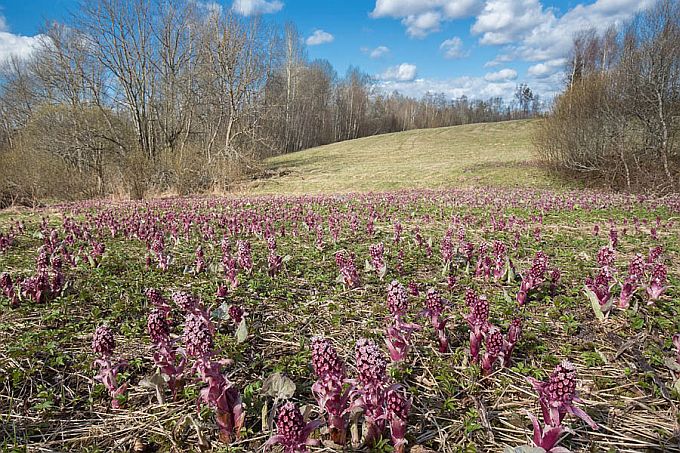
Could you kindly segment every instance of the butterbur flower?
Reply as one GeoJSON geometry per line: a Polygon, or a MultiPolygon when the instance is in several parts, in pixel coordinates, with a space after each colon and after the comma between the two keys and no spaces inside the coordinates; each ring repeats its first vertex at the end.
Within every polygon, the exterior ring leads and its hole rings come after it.
{"type": "Polygon", "coordinates": [[[181,380],[187,358],[183,357],[177,362],[177,351],[170,337],[170,328],[165,312],[159,309],[155,309],[150,312],[147,321],[147,329],[151,340],[153,344],[153,359],[160,372],[167,376],[168,384],[174,397],[176,397],[178,388],[178,384],[181,380]]]}
{"type": "Polygon", "coordinates": [[[393,445],[396,453],[401,453],[405,452],[407,443],[406,438],[407,424],[411,403],[407,398],[403,389],[398,386],[393,386],[387,391],[386,398],[386,417],[390,425],[390,431],[393,445]]]}
{"type": "Polygon", "coordinates": [[[248,272],[252,271],[253,265],[252,259],[251,244],[246,240],[237,240],[237,262],[240,268],[248,272]]]}
{"type": "Polygon", "coordinates": [[[15,290],[13,282],[9,273],[3,272],[0,276],[0,287],[4,295],[10,300],[11,306],[15,307],[19,305],[19,299],[17,294],[15,290]]]}
{"type": "Polygon", "coordinates": [[[117,383],[117,376],[120,369],[127,365],[124,361],[114,361],[112,357],[115,347],[115,342],[113,332],[109,327],[104,325],[97,328],[93,336],[92,343],[92,350],[100,356],[93,363],[99,367],[99,371],[95,378],[100,381],[108,389],[111,399],[111,406],[118,409],[120,406],[118,399],[125,391],[127,387],[127,382],[118,387],[117,383]]]}
{"type": "Polygon", "coordinates": [[[444,309],[444,304],[443,299],[439,293],[433,288],[429,288],[426,293],[424,314],[429,318],[432,326],[437,333],[439,345],[439,352],[443,353],[448,350],[448,339],[446,331],[446,325],[449,319],[443,315],[444,309]]]}
{"type": "Polygon", "coordinates": [[[404,286],[394,279],[387,287],[387,304],[390,312],[396,319],[404,315],[405,315],[408,309],[408,295],[404,286]]]}
{"type": "Polygon", "coordinates": [[[372,446],[380,439],[385,427],[385,397],[387,376],[386,371],[387,363],[381,351],[373,341],[365,339],[361,339],[356,342],[355,353],[356,366],[358,374],[358,387],[352,391],[353,401],[348,411],[358,408],[363,409],[364,423],[364,444],[372,446]]]}
{"type": "Polygon", "coordinates": [[[172,300],[183,312],[188,313],[194,311],[199,301],[192,295],[188,293],[180,291],[172,293],[172,300]]]}
{"type": "Polygon", "coordinates": [[[229,316],[234,323],[234,324],[239,325],[243,319],[245,314],[245,313],[244,309],[239,305],[233,304],[229,306],[228,312],[229,316]]]}
{"type": "Polygon", "coordinates": [[[411,337],[413,332],[420,329],[418,325],[409,323],[404,323],[399,319],[395,319],[393,325],[388,326],[385,341],[390,355],[390,359],[394,362],[399,362],[405,360],[411,345],[411,337]]]}
{"type": "Polygon", "coordinates": [[[165,314],[157,309],[153,309],[149,315],[147,321],[147,329],[151,340],[155,343],[167,342],[169,338],[169,326],[165,314]]]}
{"type": "Polygon", "coordinates": [[[483,340],[483,336],[489,327],[488,319],[489,313],[489,303],[485,296],[475,297],[474,304],[470,306],[470,313],[466,316],[466,320],[470,329],[470,352],[472,359],[475,364],[479,359],[479,352],[483,340]]]}
{"type": "Polygon", "coordinates": [[[195,270],[196,274],[199,274],[205,270],[206,263],[205,260],[205,255],[203,250],[201,246],[200,246],[196,249],[195,256],[195,270]]]}
{"type": "Polygon", "coordinates": [[[344,365],[329,340],[321,337],[313,337],[311,341],[312,363],[315,373],[318,377],[335,376],[344,379],[344,365]]]}
{"type": "Polygon", "coordinates": [[[298,453],[307,451],[307,446],[319,444],[317,440],[310,439],[310,435],[321,425],[320,421],[313,421],[306,424],[299,409],[291,402],[286,402],[279,410],[276,422],[276,430],[277,434],[271,437],[265,444],[265,449],[277,444],[282,446],[285,453],[298,453]]]}
{"type": "Polygon", "coordinates": [[[672,339],[673,344],[676,350],[676,361],[679,365],[680,363],[680,334],[675,334],[672,339]]]}
{"type": "Polygon", "coordinates": [[[183,336],[183,340],[186,348],[187,354],[194,357],[203,357],[210,354],[213,344],[213,339],[210,327],[206,319],[194,313],[189,313],[186,319],[183,336]]]}
{"type": "Polygon", "coordinates": [[[108,326],[102,325],[95,330],[92,341],[92,347],[93,351],[103,357],[109,357],[112,355],[115,348],[115,342],[113,332],[108,326]]]}
{"type": "Polygon", "coordinates": [[[501,330],[494,326],[490,326],[486,331],[484,335],[485,352],[481,362],[483,376],[489,375],[493,370],[493,366],[496,361],[503,352],[504,340],[501,330]]]}
{"type": "Polygon", "coordinates": [[[338,251],[335,256],[336,263],[339,269],[342,281],[345,287],[350,288],[357,288],[360,284],[359,276],[354,261],[354,255],[343,251],[338,251]]]}
{"type": "Polygon", "coordinates": [[[385,274],[386,266],[384,259],[384,245],[382,242],[377,244],[373,244],[369,246],[369,250],[371,258],[371,263],[377,274],[382,279],[385,274]]]}
{"type": "Polygon", "coordinates": [[[666,266],[662,263],[657,263],[653,265],[653,266],[649,284],[648,285],[646,290],[650,300],[649,303],[650,304],[662,296],[666,289],[667,271],[666,266]]]}
{"type": "Polygon", "coordinates": [[[504,343],[503,358],[504,363],[502,364],[506,367],[510,366],[511,357],[515,347],[521,336],[522,330],[522,318],[515,318],[511,323],[508,332],[507,337],[504,343]]]}
{"type": "Polygon", "coordinates": [[[542,410],[544,421],[547,425],[554,426],[559,426],[567,412],[585,421],[592,429],[599,429],[594,421],[581,409],[573,404],[581,401],[576,394],[576,369],[573,364],[565,360],[554,369],[547,381],[542,382],[530,377],[527,378],[539,395],[539,402],[542,410]]]}
{"type": "Polygon", "coordinates": [[[312,391],[320,408],[326,413],[331,438],[337,445],[344,445],[347,427],[347,411],[349,403],[349,397],[351,386],[345,386],[345,366],[328,339],[315,337],[311,339],[312,359],[312,365],[318,379],[312,387],[312,391]]]}
{"type": "Polygon", "coordinates": [[[371,340],[363,338],[357,341],[355,348],[355,358],[359,381],[362,385],[367,386],[376,385],[382,383],[386,380],[386,371],[387,363],[382,353],[376,344],[371,340]]]}

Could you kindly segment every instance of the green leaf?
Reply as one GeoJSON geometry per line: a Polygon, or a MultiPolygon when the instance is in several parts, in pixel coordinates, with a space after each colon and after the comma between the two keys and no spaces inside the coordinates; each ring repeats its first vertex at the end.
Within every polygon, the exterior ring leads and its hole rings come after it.
{"type": "Polygon", "coordinates": [[[599,300],[593,291],[586,287],[585,286],[584,291],[586,295],[590,301],[594,312],[597,319],[602,322],[605,318],[605,315],[600,305],[599,300]]]}

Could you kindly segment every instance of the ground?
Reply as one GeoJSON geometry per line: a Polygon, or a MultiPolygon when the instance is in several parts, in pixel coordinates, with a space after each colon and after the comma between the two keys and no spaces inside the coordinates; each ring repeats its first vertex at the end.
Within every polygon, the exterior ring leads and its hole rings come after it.
{"type": "MultiPolygon", "coordinates": [[[[316,379],[311,364],[310,338],[320,335],[328,338],[346,364],[348,378],[357,379],[354,347],[359,338],[371,338],[387,360],[386,328],[394,323],[387,304],[387,285],[394,280],[419,290],[409,295],[404,321],[420,324],[404,361],[389,364],[384,385],[401,384],[413,400],[406,438],[413,451],[496,451],[532,444],[532,428],[528,412],[541,418],[537,394],[527,378],[546,379],[564,359],[575,364],[580,402],[575,403],[599,425],[596,431],[571,414],[562,423],[574,432],[565,435],[559,444],[573,451],[680,451],[678,435],[679,370],[672,338],[680,329],[680,226],[680,197],[657,199],[582,190],[556,190],[556,183],[518,167],[500,167],[495,187],[486,187],[489,175],[481,167],[469,180],[462,168],[476,168],[473,159],[446,165],[466,183],[459,189],[382,191],[395,181],[389,172],[375,178],[369,187],[368,171],[356,178],[371,194],[244,196],[157,199],[143,202],[92,201],[51,207],[47,210],[3,212],[0,221],[0,271],[8,274],[16,288],[0,296],[0,435],[6,451],[197,451],[260,451],[271,432],[278,394],[304,407],[310,420],[324,418],[311,389],[316,379]],[[228,444],[219,440],[214,408],[195,409],[200,390],[206,387],[198,372],[186,372],[176,398],[155,377],[154,348],[147,329],[147,318],[154,308],[144,291],[156,288],[169,303],[170,335],[179,355],[192,340],[183,334],[188,310],[172,300],[179,290],[199,297],[215,328],[209,361],[228,360],[221,369],[243,399],[246,416],[241,438],[228,444]],[[470,356],[468,289],[490,301],[489,322],[507,336],[512,320],[521,319],[522,333],[507,367],[496,362],[486,376],[470,356]],[[127,363],[115,380],[129,385],[119,398],[120,408],[112,408],[108,389],[96,379],[98,355],[92,349],[93,332],[102,324],[112,328],[116,346],[110,361],[127,363]],[[597,257],[610,247],[614,250],[614,262],[607,265],[614,305],[602,320],[597,318],[583,286],[603,268],[597,257]],[[430,287],[443,296],[448,347],[439,351],[436,330],[423,312],[430,287]],[[629,276],[629,264],[638,252],[644,265],[629,307],[619,307],[620,284],[629,276]],[[518,292],[535,276],[530,270],[540,250],[548,259],[542,281],[537,282],[524,305],[517,303],[518,292]],[[358,285],[345,284],[335,259],[338,252],[354,257],[358,285]],[[663,293],[653,300],[647,293],[659,265],[669,272],[663,293]],[[30,290],[31,278],[45,271],[51,279],[40,297],[30,290]],[[244,308],[246,333],[226,313],[231,306],[244,308]],[[384,245],[382,272],[370,266],[378,244],[384,245]],[[252,248],[252,264],[231,265],[245,255],[245,240],[252,248]],[[496,256],[500,256],[499,275],[512,263],[513,273],[494,279],[496,256]],[[53,285],[58,260],[61,256],[64,284],[53,285]],[[278,372],[286,383],[273,390],[267,383],[278,372]],[[270,256],[282,258],[280,271],[270,274],[270,256]],[[236,286],[224,271],[236,270],[236,286]],[[490,276],[484,270],[485,256],[491,260],[490,276]],[[538,188],[510,187],[522,182],[538,188]],[[228,294],[217,297],[221,284],[228,294]],[[562,276],[553,283],[555,268],[562,276]]],[[[327,169],[336,173],[295,180],[290,175],[269,180],[253,190],[346,191],[351,187],[343,178],[342,156],[335,156],[327,169]]],[[[472,126],[480,143],[496,140],[485,136],[506,127],[526,131],[504,141],[512,151],[500,161],[525,162],[531,159],[526,147],[531,122],[472,126]]],[[[440,164],[418,170],[403,169],[402,184],[429,186],[449,185],[440,164]]],[[[311,436],[327,444],[312,451],[331,451],[324,427],[311,436]]],[[[390,451],[390,429],[372,451],[390,451]]],[[[392,134],[384,149],[409,141],[392,134]]],[[[432,142],[425,130],[404,135],[432,142]]],[[[275,160],[300,162],[305,152],[275,160]]],[[[379,138],[359,140],[377,148],[379,138]]],[[[444,159],[444,150],[432,154],[432,159],[444,159]]],[[[383,166],[395,167],[393,159],[384,159],[383,166]]],[[[365,168],[382,166],[377,160],[365,168]]]]}

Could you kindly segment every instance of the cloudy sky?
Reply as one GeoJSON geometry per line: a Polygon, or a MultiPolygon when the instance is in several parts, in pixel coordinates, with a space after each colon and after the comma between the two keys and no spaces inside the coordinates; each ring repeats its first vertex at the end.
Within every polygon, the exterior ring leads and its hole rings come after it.
{"type": "MultiPolygon", "coordinates": [[[[310,57],[328,59],[342,75],[351,64],[374,76],[383,89],[418,96],[430,91],[443,92],[450,97],[465,95],[476,98],[499,96],[510,98],[516,84],[524,82],[546,98],[561,90],[563,77],[560,72],[574,33],[589,26],[602,30],[610,25],[625,22],[638,10],[651,5],[653,0],[218,0],[202,3],[213,7],[230,8],[242,15],[262,15],[274,22],[294,22],[304,37],[310,57]]],[[[0,60],[12,53],[29,54],[41,27],[47,20],[62,20],[77,9],[77,0],[0,0],[0,60]]]]}

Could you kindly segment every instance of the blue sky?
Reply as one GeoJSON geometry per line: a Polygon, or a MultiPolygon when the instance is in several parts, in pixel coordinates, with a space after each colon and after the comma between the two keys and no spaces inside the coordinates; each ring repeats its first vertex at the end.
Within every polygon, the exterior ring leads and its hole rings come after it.
{"type": "MultiPolygon", "coordinates": [[[[428,92],[444,92],[449,98],[464,95],[475,98],[502,96],[509,100],[517,83],[527,82],[537,93],[549,98],[561,89],[563,79],[562,68],[573,34],[588,26],[603,30],[610,25],[623,23],[640,9],[651,5],[654,0],[279,0],[212,0],[205,3],[245,15],[260,14],[268,20],[280,23],[292,21],[306,40],[308,57],[328,59],[341,75],[352,64],[375,77],[380,88],[386,91],[398,90],[409,95],[420,96],[428,92]]],[[[28,55],[41,26],[48,20],[66,20],[70,11],[77,11],[77,0],[0,0],[0,60],[12,53],[28,55]]]]}

